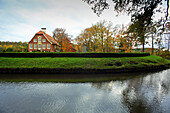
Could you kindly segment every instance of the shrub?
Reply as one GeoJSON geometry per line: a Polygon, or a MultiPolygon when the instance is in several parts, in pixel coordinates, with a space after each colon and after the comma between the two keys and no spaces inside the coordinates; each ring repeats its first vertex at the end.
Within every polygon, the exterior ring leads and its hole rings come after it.
{"type": "Polygon", "coordinates": [[[170,59],[170,52],[168,51],[161,51],[159,55],[160,56],[167,59],[170,59]]]}
{"type": "Polygon", "coordinates": [[[5,52],[5,48],[4,47],[0,47],[0,52],[5,52]]]}
{"type": "Polygon", "coordinates": [[[13,52],[13,48],[10,47],[6,49],[6,52],[13,52]]]}

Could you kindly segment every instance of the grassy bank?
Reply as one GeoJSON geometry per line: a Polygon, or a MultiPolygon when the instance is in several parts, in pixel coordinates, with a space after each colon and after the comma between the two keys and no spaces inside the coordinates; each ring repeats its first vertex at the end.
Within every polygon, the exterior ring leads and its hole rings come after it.
{"type": "MultiPolygon", "coordinates": [[[[139,77],[148,75],[148,74],[148,72],[144,73],[145,72],[137,72],[135,73],[121,73],[101,74],[68,74],[49,74],[1,74],[0,79],[0,83],[1,81],[10,82],[55,82],[68,83],[72,83],[89,82],[103,82],[119,80],[125,80],[134,78],[138,78],[139,77]]],[[[152,72],[149,73],[150,74],[152,74],[152,72]]],[[[154,71],[153,73],[155,73],[154,71]]]]}
{"type": "Polygon", "coordinates": [[[169,60],[161,58],[161,57],[151,55],[153,56],[139,57],[132,57],[114,58],[67,58],[52,58],[48,57],[38,58],[14,58],[0,57],[0,68],[55,68],[70,69],[74,69],[78,68],[85,69],[110,69],[121,68],[140,67],[147,66],[160,65],[169,64],[170,62],[169,60]]]}
{"type": "Polygon", "coordinates": [[[125,80],[130,79],[136,77],[140,77],[136,75],[136,76],[131,77],[133,76],[115,77],[111,77],[105,78],[107,77],[99,78],[88,78],[74,79],[12,79],[14,78],[10,79],[12,78],[8,79],[10,78],[6,79],[0,79],[0,81],[9,82],[49,82],[64,83],[79,83],[94,82],[103,82],[112,81],[121,80],[125,80]]]}

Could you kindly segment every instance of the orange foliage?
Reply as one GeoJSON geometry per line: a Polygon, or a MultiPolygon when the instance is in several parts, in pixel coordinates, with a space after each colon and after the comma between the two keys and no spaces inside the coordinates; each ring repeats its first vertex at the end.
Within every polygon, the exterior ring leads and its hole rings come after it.
{"type": "Polygon", "coordinates": [[[65,34],[65,29],[60,28],[56,28],[54,32],[53,31],[53,36],[56,41],[60,44],[60,52],[75,52],[76,50],[74,48],[72,43],[71,42],[71,38],[69,38],[69,36],[66,32],[65,34]]]}

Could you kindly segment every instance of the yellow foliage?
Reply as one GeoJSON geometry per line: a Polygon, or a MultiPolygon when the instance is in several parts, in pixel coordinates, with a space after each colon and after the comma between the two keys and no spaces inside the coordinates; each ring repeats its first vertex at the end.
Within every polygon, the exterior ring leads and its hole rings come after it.
{"type": "Polygon", "coordinates": [[[6,47],[11,48],[14,47],[12,46],[14,45],[10,45],[6,47]]]}
{"type": "Polygon", "coordinates": [[[5,46],[0,45],[0,47],[5,47],[5,49],[12,48],[14,46],[12,45],[3,45],[5,46]]]}
{"type": "Polygon", "coordinates": [[[7,45],[4,45],[5,48],[7,48],[7,45]]]}
{"type": "Polygon", "coordinates": [[[82,52],[82,46],[80,45],[74,45],[74,48],[77,50],[75,51],[82,52]]]}

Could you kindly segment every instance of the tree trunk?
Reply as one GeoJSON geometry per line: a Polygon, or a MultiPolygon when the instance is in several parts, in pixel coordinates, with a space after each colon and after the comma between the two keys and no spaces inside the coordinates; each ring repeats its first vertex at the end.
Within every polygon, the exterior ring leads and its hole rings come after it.
{"type": "Polygon", "coordinates": [[[168,39],[168,53],[169,51],[169,46],[170,36],[168,39]]]}
{"type": "Polygon", "coordinates": [[[152,36],[152,56],[154,52],[154,48],[153,37],[153,33],[152,36]]]}
{"type": "Polygon", "coordinates": [[[142,51],[143,53],[144,51],[144,41],[142,45],[143,46],[142,51]]]}
{"type": "Polygon", "coordinates": [[[143,45],[142,52],[146,52],[145,51],[144,49],[146,48],[144,48],[145,44],[145,42],[144,31],[143,32],[141,37],[142,43],[142,47],[143,45]]]}
{"type": "Polygon", "coordinates": [[[145,45],[145,40],[143,35],[142,38],[142,43],[143,49],[142,47],[142,52],[145,52],[144,48],[145,49],[144,47],[145,45]]]}
{"type": "Polygon", "coordinates": [[[102,39],[102,52],[104,52],[104,48],[103,41],[103,36],[101,37],[102,39]]]}

